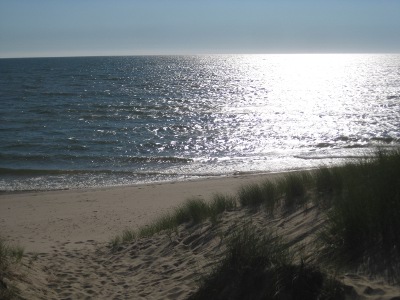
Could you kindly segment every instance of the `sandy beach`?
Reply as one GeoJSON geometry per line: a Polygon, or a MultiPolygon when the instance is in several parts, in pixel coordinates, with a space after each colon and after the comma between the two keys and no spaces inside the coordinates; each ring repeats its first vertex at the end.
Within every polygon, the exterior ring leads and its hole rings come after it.
{"type": "Polygon", "coordinates": [[[119,234],[125,229],[133,229],[148,224],[159,215],[172,209],[191,197],[199,197],[207,200],[215,193],[228,193],[234,194],[240,186],[253,181],[260,181],[280,174],[265,174],[263,175],[248,175],[206,179],[194,181],[172,182],[132,186],[87,189],[14,193],[0,194],[0,216],[1,234],[9,241],[23,246],[27,252],[48,252],[61,246],[71,249],[79,249],[87,243],[95,243],[109,242],[114,236],[119,234]]]}
{"type": "MultiPolygon", "coordinates": [[[[160,234],[149,238],[143,238],[123,246],[115,253],[107,246],[111,239],[126,229],[136,229],[149,223],[160,215],[173,209],[191,197],[199,197],[208,201],[214,193],[235,194],[241,185],[273,178],[279,173],[251,176],[247,175],[191,181],[93,189],[0,194],[0,216],[1,234],[7,241],[21,245],[27,254],[24,259],[22,268],[16,270],[17,276],[6,282],[16,286],[24,299],[185,299],[196,290],[198,279],[213,268],[224,251],[224,236],[235,226],[241,226],[249,220],[249,211],[241,209],[224,213],[217,226],[207,222],[188,229],[182,224],[173,235],[160,234]]],[[[251,222],[266,228],[271,228],[291,241],[291,245],[308,257],[315,249],[306,248],[315,238],[315,234],[325,222],[324,216],[312,204],[305,209],[282,216],[266,218],[263,211],[251,213],[251,222]]],[[[400,288],[390,285],[379,279],[372,279],[356,274],[343,274],[338,277],[348,288],[349,299],[399,299],[400,288]]]]}

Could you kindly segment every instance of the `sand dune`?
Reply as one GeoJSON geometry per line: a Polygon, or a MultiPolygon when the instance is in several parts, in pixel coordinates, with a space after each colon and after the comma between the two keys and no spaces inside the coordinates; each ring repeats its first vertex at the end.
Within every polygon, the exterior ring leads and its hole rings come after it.
{"type": "Polygon", "coordinates": [[[155,218],[179,205],[188,198],[195,196],[209,199],[211,195],[218,192],[223,193],[235,192],[238,186],[256,180],[260,180],[277,176],[277,173],[251,176],[240,176],[189,181],[118,187],[38,192],[0,194],[0,219],[1,233],[8,241],[19,243],[29,252],[49,252],[54,248],[65,247],[69,249],[78,249],[89,240],[94,240],[98,242],[107,242],[114,236],[127,228],[134,228],[148,224],[155,218]]]}
{"type": "MultiPolygon", "coordinates": [[[[181,225],[176,232],[168,234],[158,234],[150,238],[143,238],[122,246],[113,252],[106,242],[124,228],[141,226],[152,220],[157,215],[170,209],[192,195],[200,195],[206,199],[214,192],[235,192],[239,185],[259,178],[245,176],[241,177],[193,182],[93,190],[47,192],[32,194],[1,195],[1,210],[2,234],[7,233],[8,239],[20,242],[29,251],[23,261],[23,266],[16,270],[13,278],[5,281],[16,286],[24,299],[185,299],[196,290],[198,280],[212,269],[223,255],[227,236],[236,228],[249,222],[261,228],[268,228],[290,241],[291,247],[304,257],[313,255],[315,234],[325,222],[325,215],[312,205],[285,215],[268,216],[264,211],[253,212],[246,209],[237,209],[224,213],[216,225],[208,221],[199,225],[181,225]],[[41,216],[17,215],[29,211],[45,213],[41,216]],[[95,218],[88,218],[94,210],[100,215],[95,218]]],[[[344,274],[337,277],[347,286],[348,299],[400,299],[400,287],[390,285],[379,279],[373,280],[359,274],[344,274]]]]}

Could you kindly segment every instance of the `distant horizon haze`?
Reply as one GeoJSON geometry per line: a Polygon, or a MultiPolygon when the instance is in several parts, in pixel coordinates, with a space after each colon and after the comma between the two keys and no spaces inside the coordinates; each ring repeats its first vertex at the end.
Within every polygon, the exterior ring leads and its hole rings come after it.
{"type": "Polygon", "coordinates": [[[400,53],[400,1],[389,0],[375,1],[370,0],[332,1],[320,1],[312,0],[298,1],[290,0],[278,1],[274,0],[266,1],[254,0],[245,2],[233,0],[205,1],[197,2],[178,0],[163,1],[159,0],[139,1],[118,0],[113,2],[104,0],[66,1],[39,0],[35,1],[22,0],[18,1],[2,0],[0,4],[0,58],[39,57],[117,56],[154,55],[246,54],[305,53],[400,53]]]}

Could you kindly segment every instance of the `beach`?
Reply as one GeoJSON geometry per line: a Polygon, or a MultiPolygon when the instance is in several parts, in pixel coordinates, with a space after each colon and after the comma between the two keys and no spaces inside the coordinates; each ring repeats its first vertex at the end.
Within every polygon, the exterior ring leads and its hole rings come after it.
{"type": "MultiPolygon", "coordinates": [[[[198,287],[198,280],[214,268],[223,255],[225,247],[225,236],[235,228],[244,226],[249,222],[263,228],[269,228],[289,240],[292,247],[306,258],[311,257],[316,249],[306,245],[313,245],[315,235],[325,223],[324,215],[312,204],[283,216],[266,217],[265,211],[250,211],[246,209],[237,209],[223,213],[219,222],[213,224],[208,221],[193,226],[181,225],[172,233],[141,238],[120,246],[115,252],[110,247],[110,241],[126,229],[136,230],[177,207],[189,199],[195,197],[208,200],[217,193],[234,195],[241,186],[276,178],[283,174],[266,174],[257,176],[241,175],[223,178],[214,178],[192,181],[105,188],[0,194],[0,217],[2,232],[7,241],[21,245],[26,251],[21,265],[15,270],[13,279],[4,278],[4,282],[17,288],[22,299],[187,299],[198,287]]],[[[388,284],[383,280],[354,273],[345,273],[337,276],[345,285],[350,299],[398,299],[400,288],[388,284]]]]}
{"type": "Polygon", "coordinates": [[[209,200],[214,193],[234,194],[240,186],[253,181],[259,181],[276,176],[279,174],[266,174],[262,175],[246,175],[188,181],[147,184],[143,185],[52,191],[6,193],[0,195],[0,223],[4,237],[11,242],[19,244],[29,252],[50,252],[53,248],[65,247],[69,249],[78,249],[93,242],[100,243],[106,243],[126,229],[136,229],[149,223],[156,218],[178,206],[190,197],[197,197],[209,200]]]}

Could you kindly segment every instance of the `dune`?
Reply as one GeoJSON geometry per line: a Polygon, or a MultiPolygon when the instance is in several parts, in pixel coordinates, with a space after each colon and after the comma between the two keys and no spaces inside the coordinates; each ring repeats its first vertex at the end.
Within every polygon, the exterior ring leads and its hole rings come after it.
{"type": "MultiPolygon", "coordinates": [[[[161,232],[150,237],[144,237],[121,245],[116,249],[111,249],[109,243],[112,238],[128,228],[133,229],[149,224],[162,214],[169,212],[192,196],[209,200],[214,193],[233,194],[244,184],[276,178],[281,174],[265,174],[254,176],[248,175],[192,181],[94,189],[0,194],[0,215],[1,235],[12,243],[17,243],[25,248],[26,253],[20,265],[13,270],[12,276],[4,279],[5,285],[15,287],[22,299],[186,299],[196,291],[200,279],[214,269],[224,254],[229,233],[250,223],[261,228],[268,228],[289,241],[290,247],[305,258],[310,257],[318,250],[313,242],[326,221],[326,215],[311,203],[293,211],[271,215],[262,210],[253,210],[241,207],[224,212],[216,224],[208,220],[199,224],[183,224],[170,233],[161,232]]],[[[381,278],[374,278],[354,272],[336,275],[345,287],[347,299],[400,299],[400,287],[389,284],[381,278]]]]}
{"type": "Polygon", "coordinates": [[[248,175],[206,179],[191,181],[160,183],[130,186],[68,190],[28,192],[20,192],[0,194],[0,219],[1,233],[8,241],[20,244],[28,252],[48,253],[55,249],[80,249],[88,245],[107,242],[117,234],[128,228],[136,228],[150,223],[161,214],[171,210],[191,197],[200,197],[207,200],[215,193],[234,193],[236,188],[243,184],[278,176],[278,174],[264,174],[262,175],[248,175]]]}

